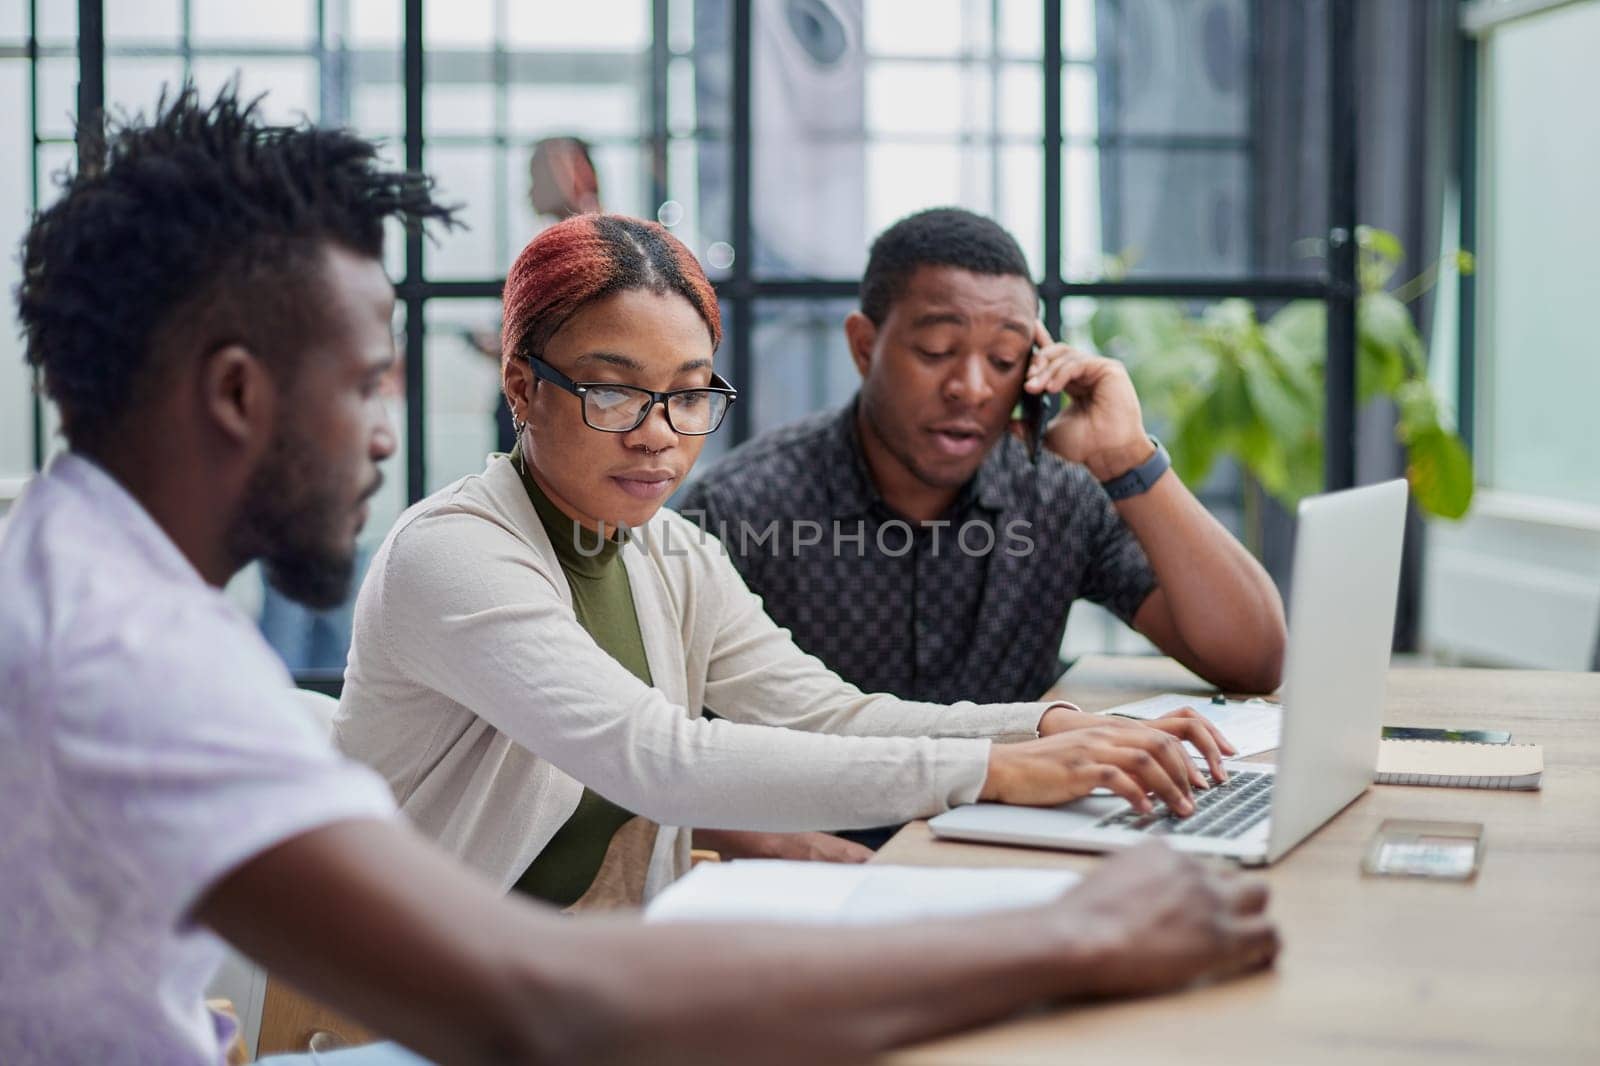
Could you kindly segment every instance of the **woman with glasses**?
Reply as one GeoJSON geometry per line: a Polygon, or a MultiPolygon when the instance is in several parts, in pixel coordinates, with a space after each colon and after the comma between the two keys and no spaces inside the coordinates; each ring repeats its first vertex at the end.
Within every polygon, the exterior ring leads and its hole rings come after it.
{"type": "Polygon", "coordinates": [[[779,832],[900,823],[980,799],[1056,805],[1104,785],[1146,809],[1152,793],[1182,812],[1202,783],[1179,741],[1189,739],[1217,763],[1220,739],[1196,716],[1145,724],[1096,718],[1061,703],[931,706],[860,692],[800,650],[765,614],[715,540],[664,507],[738,396],[711,368],[721,329],[715,295],[691,253],[661,226],[618,216],[583,215],[552,226],[523,249],[504,291],[503,382],[517,428],[517,450],[425,499],[401,517],[373,562],[360,594],[336,738],[344,749],[382,771],[416,825],[508,888],[576,910],[641,903],[688,868],[691,828],[779,832]]]}

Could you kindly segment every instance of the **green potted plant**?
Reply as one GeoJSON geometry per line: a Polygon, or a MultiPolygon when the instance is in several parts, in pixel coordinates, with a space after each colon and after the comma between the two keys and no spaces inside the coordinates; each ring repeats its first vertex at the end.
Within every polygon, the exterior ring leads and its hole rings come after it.
{"type": "MultiPolygon", "coordinates": [[[[1145,406],[1166,429],[1174,465],[1187,484],[1202,484],[1219,456],[1232,456],[1266,492],[1292,511],[1298,499],[1322,489],[1326,305],[1312,300],[1289,302],[1264,322],[1257,319],[1253,304],[1240,298],[1220,301],[1193,317],[1174,299],[1127,299],[1103,302],[1092,316],[1089,332],[1097,349],[1125,361],[1145,406]]],[[[1424,347],[1406,305],[1435,284],[1438,262],[1404,284],[1388,287],[1405,256],[1397,237],[1384,231],[1360,226],[1357,232],[1359,270],[1357,400],[1362,405],[1378,397],[1391,397],[1397,410],[1397,438],[1405,449],[1412,494],[1422,511],[1455,520],[1470,507],[1474,484],[1471,459],[1458,435],[1446,421],[1427,379],[1424,347]]],[[[1463,273],[1472,268],[1469,254],[1456,256],[1463,273]]]]}

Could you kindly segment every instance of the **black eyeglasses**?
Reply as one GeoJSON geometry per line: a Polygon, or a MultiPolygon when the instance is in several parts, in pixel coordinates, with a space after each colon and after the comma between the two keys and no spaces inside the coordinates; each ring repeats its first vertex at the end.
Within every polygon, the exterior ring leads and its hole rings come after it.
{"type": "Polygon", "coordinates": [[[738,391],[718,375],[712,374],[712,386],[658,392],[634,386],[604,382],[576,382],[537,356],[526,356],[536,377],[549,382],[581,399],[584,422],[591,428],[602,432],[627,433],[641,426],[657,402],[663,405],[669,425],[675,432],[685,435],[707,435],[718,429],[738,391]]]}

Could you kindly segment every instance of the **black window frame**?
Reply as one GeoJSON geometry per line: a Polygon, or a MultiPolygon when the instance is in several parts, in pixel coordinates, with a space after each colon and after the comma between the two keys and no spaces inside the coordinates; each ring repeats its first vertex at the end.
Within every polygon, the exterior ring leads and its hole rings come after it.
{"type": "MultiPolygon", "coordinates": [[[[1319,275],[1214,277],[1147,276],[1075,281],[1062,276],[1063,77],[1062,4],[1057,0],[1041,0],[1043,90],[1043,275],[1038,285],[1048,329],[1060,335],[1062,301],[1070,297],[1282,300],[1315,299],[1327,305],[1324,487],[1331,490],[1355,485],[1356,254],[1357,174],[1356,0],[1327,0],[1324,41],[1329,65],[1327,158],[1329,163],[1327,254],[1319,275]]],[[[728,0],[732,76],[728,135],[732,182],[728,228],[736,254],[730,273],[715,284],[725,312],[731,379],[747,401],[734,406],[724,431],[736,445],[751,436],[758,384],[752,347],[757,301],[810,301],[856,297],[859,279],[764,277],[754,269],[751,191],[753,149],[752,54],[754,0],[728,0]]],[[[414,228],[404,235],[404,274],[397,283],[397,299],[405,307],[406,449],[404,458],[408,501],[425,496],[428,481],[427,304],[433,300],[499,299],[504,277],[455,280],[429,279],[423,234],[414,228]]],[[[655,203],[665,199],[669,129],[666,89],[670,61],[668,0],[648,0],[651,30],[648,143],[655,203]]],[[[427,90],[423,30],[425,0],[394,0],[403,7],[404,165],[423,170],[425,148],[424,101],[427,90]]],[[[78,114],[92,120],[103,111],[105,88],[104,0],[78,0],[78,114]]],[[[1460,153],[1462,246],[1470,250],[1475,240],[1474,137],[1476,41],[1464,35],[1461,42],[1460,153]]],[[[28,0],[31,122],[33,137],[32,197],[37,210],[44,192],[40,166],[41,149],[60,140],[40,136],[38,96],[40,58],[60,58],[63,48],[41,46],[38,36],[38,0],[28,0]]],[[[1473,293],[1471,276],[1463,278],[1460,303],[1461,349],[1458,409],[1464,438],[1471,444],[1473,427],[1473,293]]],[[[47,455],[47,411],[36,387],[32,405],[34,467],[41,468],[47,455]]],[[[325,0],[315,0],[319,57],[326,65],[325,0]]],[[[1255,38],[1264,0],[1250,0],[1252,63],[1257,53],[1255,38]]],[[[180,0],[188,50],[189,0],[180,0]]]]}

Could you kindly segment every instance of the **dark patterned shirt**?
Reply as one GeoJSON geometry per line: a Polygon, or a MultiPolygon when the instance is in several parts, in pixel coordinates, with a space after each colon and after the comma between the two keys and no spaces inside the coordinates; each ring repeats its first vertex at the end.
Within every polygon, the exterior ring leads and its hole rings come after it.
{"type": "Polygon", "coordinates": [[[1092,474],[1047,452],[1032,464],[1023,445],[1009,434],[995,447],[944,518],[918,527],[890,511],[874,487],[860,450],[854,401],[842,410],[813,415],[740,446],[686,488],[674,502],[679,511],[722,539],[735,564],[775,621],[790,630],[797,644],[863,690],[930,702],[1036,700],[1063,670],[1058,654],[1070,606],[1078,597],[1095,601],[1129,622],[1156,583],[1145,554],[1092,474]]]}

